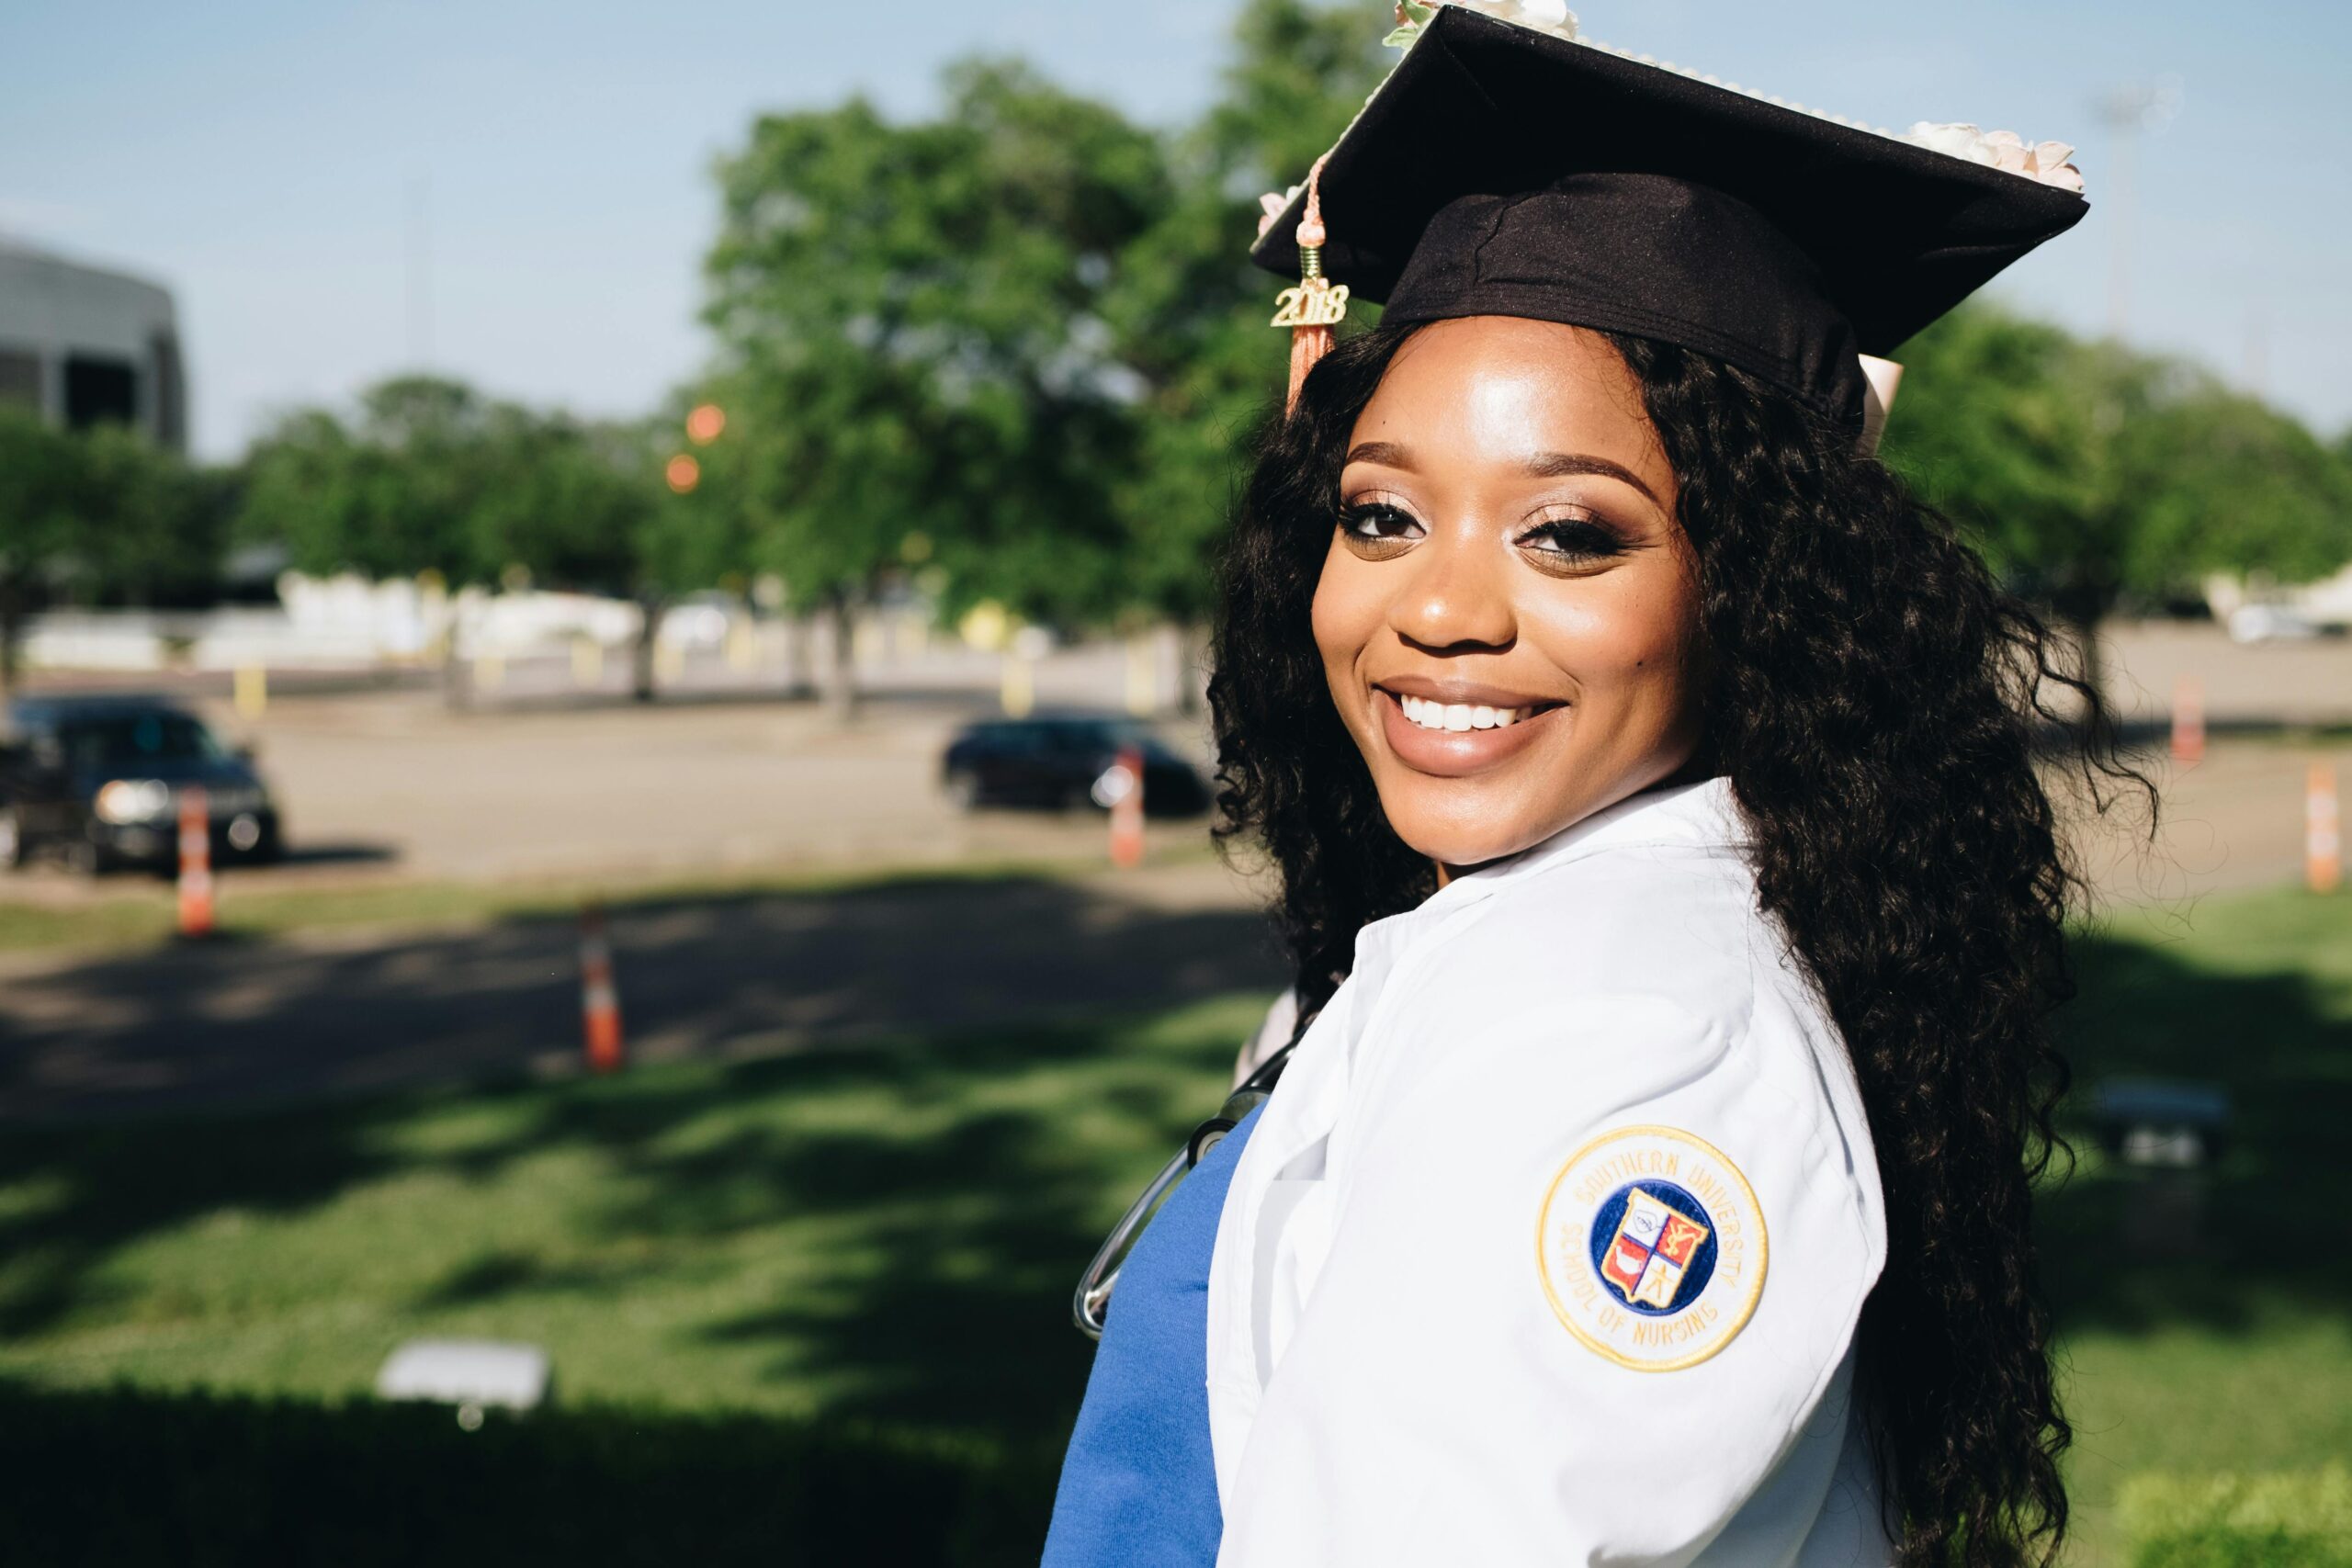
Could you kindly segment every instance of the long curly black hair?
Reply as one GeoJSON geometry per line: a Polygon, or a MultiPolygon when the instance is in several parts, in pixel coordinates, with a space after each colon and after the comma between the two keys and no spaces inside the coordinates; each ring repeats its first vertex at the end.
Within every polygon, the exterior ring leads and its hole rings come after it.
{"type": "MultiPolygon", "coordinates": [[[[1679,484],[1679,520],[1696,551],[1706,671],[1702,773],[1726,777],[1752,831],[1760,897],[1809,967],[1856,1065],[1882,1170],[1890,1258],[1859,1328],[1859,1375],[1903,1562],[1999,1566],[2054,1557],[2068,1515],[2057,1459],[2071,1438],[2052,1385],[2049,1320],[2036,1291],[2030,1190],[2058,1146],[2050,1118],[2068,1075],[2045,1030],[2045,1013],[2069,995],[2063,926],[2079,894],[2034,757],[2041,736],[2067,733],[2091,800],[2105,807],[2109,782],[2138,779],[2115,755],[2098,696],[2076,678],[2076,653],[2000,587],[1949,525],[1840,430],[1782,392],[1716,359],[1645,339],[1607,334],[1634,373],[1679,484]]],[[[1337,514],[1340,474],[1351,429],[1410,329],[1380,327],[1341,344],[1311,373],[1295,413],[1269,430],[1224,557],[1211,696],[1226,844],[1255,840],[1280,876],[1275,918],[1309,1015],[1342,979],[1363,925],[1415,906],[1434,888],[1434,868],[1389,829],[1366,766],[1332,707],[1308,613],[1337,514]]]]}

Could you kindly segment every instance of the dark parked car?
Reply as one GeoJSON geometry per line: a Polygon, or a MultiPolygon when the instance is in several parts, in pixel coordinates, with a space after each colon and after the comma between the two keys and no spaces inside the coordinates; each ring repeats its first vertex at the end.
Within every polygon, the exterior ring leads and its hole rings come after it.
{"type": "Polygon", "coordinates": [[[1195,768],[1139,725],[1114,719],[1080,717],[1036,717],[978,722],[960,730],[942,759],[943,784],[965,809],[989,805],[1024,805],[1060,808],[1107,807],[1114,795],[1102,781],[1124,748],[1137,748],[1144,761],[1144,808],[1151,816],[1191,816],[1204,813],[1210,806],[1209,791],[1195,768]]]}
{"type": "Polygon", "coordinates": [[[24,697],[10,705],[6,749],[0,749],[0,865],[15,865],[44,851],[55,851],[78,868],[96,874],[117,865],[168,866],[177,861],[177,809],[183,789],[199,785],[206,794],[215,861],[274,859],[280,848],[278,813],[248,753],[226,747],[198,716],[169,702],[150,697],[24,697]]]}

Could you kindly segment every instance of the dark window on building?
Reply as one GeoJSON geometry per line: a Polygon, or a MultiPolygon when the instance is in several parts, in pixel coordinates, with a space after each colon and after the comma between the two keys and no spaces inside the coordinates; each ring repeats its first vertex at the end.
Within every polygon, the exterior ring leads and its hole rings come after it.
{"type": "Polygon", "coordinates": [[[169,451],[185,452],[187,439],[185,371],[176,335],[168,330],[157,333],[152,340],[153,371],[155,378],[155,426],[153,434],[157,444],[169,451]]]}
{"type": "Polygon", "coordinates": [[[0,403],[19,404],[39,412],[42,406],[41,361],[38,354],[31,350],[0,347],[0,403]]]}
{"type": "Polygon", "coordinates": [[[75,355],[68,356],[65,365],[65,421],[69,428],[79,430],[106,422],[133,423],[137,415],[137,372],[130,361],[75,355]]]}

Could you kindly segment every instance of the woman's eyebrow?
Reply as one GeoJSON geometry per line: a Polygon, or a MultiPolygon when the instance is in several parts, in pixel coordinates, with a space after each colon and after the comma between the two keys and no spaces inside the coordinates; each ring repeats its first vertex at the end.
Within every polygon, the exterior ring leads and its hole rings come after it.
{"type": "Polygon", "coordinates": [[[1410,468],[1412,465],[1409,451],[1400,444],[1379,441],[1360,444],[1350,449],[1345,459],[1347,463],[1366,462],[1399,468],[1410,468]]]}
{"type": "Polygon", "coordinates": [[[1611,478],[1631,486],[1657,504],[1662,504],[1649,486],[1631,470],[1609,459],[1582,454],[1545,453],[1530,458],[1523,467],[1531,475],[1546,478],[1582,474],[1611,478]]]}
{"type": "MultiPolygon", "coordinates": [[[[1583,454],[1543,453],[1528,459],[1522,468],[1533,477],[1548,478],[1581,474],[1611,478],[1631,486],[1656,504],[1664,505],[1649,486],[1631,470],[1609,459],[1583,454]]],[[[1409,450],[1401,444],[1384,441],[1361,443],[1349,450],[1345,460],[1349,463],[1364,462],[1399,468],[1414,467],[1409,450]]]]}

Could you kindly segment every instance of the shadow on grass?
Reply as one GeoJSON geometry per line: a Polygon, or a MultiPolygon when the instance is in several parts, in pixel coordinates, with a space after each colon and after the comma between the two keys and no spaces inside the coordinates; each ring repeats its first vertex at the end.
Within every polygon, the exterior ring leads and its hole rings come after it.
{"type": "Polygon", "coordinates": [[[2318,977],[2296,966],[2225,972],[2189,962],[2185,948],[2094,937],[2076,944],[2081,996],[2062,1013],[2061,1035],[2076,1070],[2073,1141],[2087,1151],[2091,1134],[2079,1116],[2096,1082],[2109,1076],[2149,1076],[2209,1082],[2225,1089],[2233,1102],[2226,1149],[2202,1179],[2172,1183],[2087,1156],[2075,1177],[2043,1194],[2039,1209],[2044,1279],[2063,1329],[2147,1330],[2179,1323],[2225,1330],[2251,1328],[2267,1310],[2302,1308],[2341,1313],[2352,1300],[2352,1258],[2340,1244],[2352,1203],[2352,1161],[2346,1158],[2346,1129],[2352,1126],[2352,1010],[2318,977]],[[2135,1206],[2171,1203],[2180,1228],[2155,1247],[2132,1247],[2126,1238],[2151,1228],[2135,1206]]]}
{"type": "MultiPolygon", "coordinates": [[[[987,1028],[1006,1021],[1161,1008],[1280,980],[1263,921],[1242,908],[1163,908],[1053,877],[944,875],[820,891],[645,898],[614,905],[610,935],[631,1046],[652,1056],[766,1054],[842,1038],[987,1028]]],[[[564,1061],[579,1052],[579,931],[571,919],[539,918],[350,945],[257,941],[154,950],[42,964],[0,990],[0,1119],[234,1105],[507,1074],[564,1061]]]]}
{"type": "Polygon", "coordinates": [[[1132,1028],[1048,1027],[828,1048],[775,1059],[670,1066],[614,1079],[498,1083],[272,1113],[28,1126],[0,1144],[0,1333],[21,1339],[111,1319],[109,1260],[145,1238],[183,1231],[219,1213],[297,1214],[423,1171],[485,1184],[551,1152],[590,1155],[601,1177],[568,1201],[571,1261],[550,1261],[525,1247],[489,1246],[455,1268],[422,1272],[408,1306],[420,1315],[515,1299],[526,1322],[534,1301],[575,1292],[622,1305],[654,1258],[718,1257],[729,1238],[786,1224],[844,1239],[808,1263],[808,1286],[759,1309],[684,1313],[661,1331],[718,1346],[773,1348],[754,1363],[777,1385],[810,1386],[825,1416],[1023,1443],[1048,1443],[1068,1431],[1091,1354],[1066,1320],[1065,1296],[1118,1202],[1209,1108],[1236,1042],[1218,1032],[1170,1043],[1132,1028]],[[415,1135],[446,1114],[481,1129],[455,1141],[415,1135]]]}
{"type": "MultiPolygon", "coordinates": [[[[393,1304],[427,1324],[439,1313],[511,1303],[522,1323],[556,1297],[584,1296],[622,1309],[646,1277],[668,1271],[661,1323],[611,1332],[707,1347],[763,1386],[802,1392],[825,1416],[1030,1444],[1066,1432],[1090,1356],[1066,1321],[1067,1291],[1115,1209],[1208,1108],[1236,1041],[1225,1027],[1168,1030],[1125,1017],[1249,987],[1247,917],[1152,914],[1042,882],[997,894],[973,883],[636,911],[623,923],[625,995],[640,1022],[671,997],[703,1039],[728,1041],[797,1004],[808,1021],[797,1050],[752,1059],[681,1061],[601,1080],[503,1081],[236,1116],[22,1124],[0,1140],[0,1335],[61,1342],[119,1320],[126,1252],[226,1213],[303,1215],[413,1176],[547,1186],[545,1230],[484,1228],[470,1247],[465,1199],[408,1198],[440,1233],[393,1304]],[[679,1304],[677,1280],[707,1267],[741,1268],[743,1249],[793,1248],[793,1283],[679,1304]],[[1069,985],[1098,1019],[944,1031],[941,1017],[1036,1018],[1041,997],[1070,1005],[1069,985]],[[878,1018],[899,1028],[855,1044],[826,1034],[878,1018]]],[[[2121,1241],[2137,1188],[2128,1174],[2094,1168],[2045,1199],[2042,1243],[2064,1327],[2247,1326],[2267,1305],[2340,1311],[2352,1271],[2330,1245],[2352,1194],[2337,1149],[2352,1111],[2352,1009],[2292,964],[2218,965],[2180,949],[2094,937],[2079,953],[2085,990],[2065,1028],[2083,1081],[2141,1072],[2220,1080],[2236,1100],[2236,1142],[2211,1179],[2203,1247],[2174,1258],[2134,1258],[2121,1241]]],[[[331,956],[293,1043],[328,1056],[378,1030],[418,1031],[432,1018],[401,998],[441,954],[430,946],[400,955],[331,956]]],[[[551,1030],[571,1030],[569,967],[548,984],[551,1030]]],[[[463,1012],[444,975],[437,1007],[463,1012]]]]}

